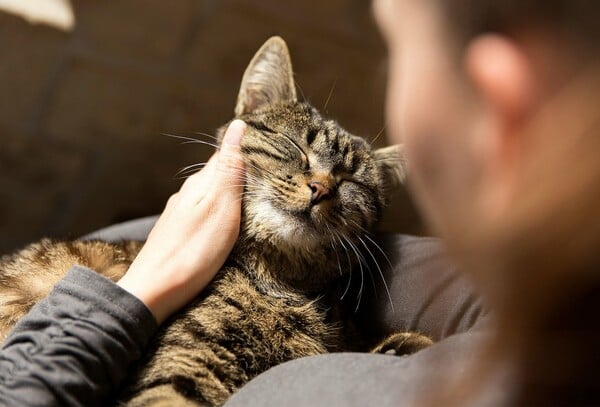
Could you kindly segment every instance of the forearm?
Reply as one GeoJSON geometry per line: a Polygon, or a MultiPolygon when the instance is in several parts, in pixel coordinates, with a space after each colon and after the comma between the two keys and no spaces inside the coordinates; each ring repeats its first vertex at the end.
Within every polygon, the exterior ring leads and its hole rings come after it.
{"type": "Polygon", "coordinates": [[[76,266],[55,287],[49,296],[38,304],[14,329],[5,342],[0,353],[0,405],[104,405],[106,398],[118,388],[124,379],[131,363],[139,358],[150,337],[156,330],[157,324],[149,310],[136,298],[113,283],[92,271],[76,266]]]}

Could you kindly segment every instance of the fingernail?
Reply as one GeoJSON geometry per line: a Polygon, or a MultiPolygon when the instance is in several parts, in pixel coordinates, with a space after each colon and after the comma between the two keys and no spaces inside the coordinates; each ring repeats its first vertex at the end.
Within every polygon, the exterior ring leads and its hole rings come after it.
{"type": "Polygon", "coordinates": [[[228,128],[225,133],[223,140],[223,143],[236,146],[240,145],[242,135],[243,135],[246,125],[244,121],[236,119],[231,122],[228,128]]]}

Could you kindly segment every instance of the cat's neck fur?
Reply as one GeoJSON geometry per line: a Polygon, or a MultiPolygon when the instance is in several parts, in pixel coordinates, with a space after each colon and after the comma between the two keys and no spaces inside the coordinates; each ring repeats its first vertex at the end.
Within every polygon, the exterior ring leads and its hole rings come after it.
{"type": "Polygon", "coordinates": [[[271,238],[258,239],[242,229],[240,236],[230,258],[241,266],[263,290],[274,294],[290,290],[311,295],[320,292],[336,278],[349,269],[348,259],[337,254],[329,247],[318,246],[314,248],[298,247],[291,246],[271,238]]]}

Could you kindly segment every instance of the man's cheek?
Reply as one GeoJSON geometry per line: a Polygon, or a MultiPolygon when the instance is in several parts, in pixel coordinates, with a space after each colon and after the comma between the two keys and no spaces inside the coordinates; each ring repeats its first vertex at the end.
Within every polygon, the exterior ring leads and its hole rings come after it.
{"type": "Polygon", "coordinates": [[[402,108],[404,104],[403,99],[404,99],[403,90],[401,84],[401,74],[398,63],[392,58],[390,58],[388,81],[386,96],[386,121],[388,137],[392,143],[403,143],[404,141],[402,124],[403,120],[403,115],[402,108]]]}

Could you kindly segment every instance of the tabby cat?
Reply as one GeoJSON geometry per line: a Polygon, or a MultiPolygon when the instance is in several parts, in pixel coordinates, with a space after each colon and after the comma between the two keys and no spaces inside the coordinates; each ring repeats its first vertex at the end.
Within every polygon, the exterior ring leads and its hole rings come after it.
{"type": "MultiPolygon", "coordinates": [[[[242,385],[268,368],[291,359],[328,352],[352,349],[344,324],[335,309],[340,297],[335,282],[358,263],[360,240],[373,225],[385,202],[386,189],[403,179],[404,172],[400,146],[375,150],[364,140],[345,131],[336,122],[324,119],[312,106],[297,100],[290,58],[285,41],[274,36],[266,42],[253,58],[244,74],[234,115],[247,123],[241,147],[247,171],[240,236],[227,262],[211,284],[188,306],[168,321],[153,341],[147,355],[121,395],[120,403],[131,406],[154,405],[221,405],[242,385]]],[[[113,280],[121,277],[142,245],[136,242],[113,244],[96,241],[53,241],[46,239],[0,261],[0,333],[2,340],[12,326],[38,301],[44,297],[74,263],[85,265],[113,280]]],[[[381,352],[415,350],[430,343],[428,339],[417,334],[401,333],[386,339],[373,350],[381,352]]],[[[225,126],[217,132],[222,137],[225,126]]]]}

